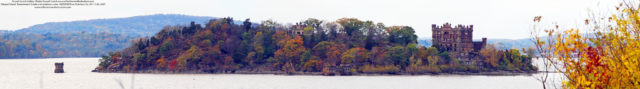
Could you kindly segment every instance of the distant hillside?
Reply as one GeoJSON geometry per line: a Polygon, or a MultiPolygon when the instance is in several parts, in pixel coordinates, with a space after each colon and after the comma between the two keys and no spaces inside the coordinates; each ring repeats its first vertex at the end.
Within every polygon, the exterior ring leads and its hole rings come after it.
{"type": "Polygon", "coordinates": [[[163,27],[170,25],[188,25],[183,22],[189,22],[193,21],[199,23],[203,23],[216,18],[212,17],[170,14],[156,14],[154,15],[136,16],[132,17],[108,19],[100,19],[80,21],[60,22],[52,22],[36,25],[26,28],[14,31],[0,30],[0,58],[33,58],[56,57],[98,57],[102,55],[106,55],[109,52],[119,50],[131,45],[134,39],[155,34],[160,31],[163,27]]]}
{"type": "Polygon", "coordinates": [[[496,47],[500,49],[520,49],[524,48],[533,47],[534,44],[533,43],[530,39],[526,38],[527,39],[514,39],[516,40],[508,39],[488,39],[488,43],[491,44],[496,44],[496,47]]]}
{"type": "MultiPolygon", "coordinates": [[[[519,49],[523,48],[532,47],[533,45],[533,41],[532,43],[530,39],[527,38],[525,39],[514,39],[516,40],[510,39],[487,39],[489,44],[495,44],[497,48],[502,49],[519,49]]],[[[430,46],[432,45],[432,41],[431,38],[422,38],[418,40],[418,43],[419,45],[430,46]]],[[[476,41],[475,39],[474,41],[476,41]]]]}
{"type": "Polygon", "coordinates": [[[183,22],[189,22],[194,21],[199,23],[203,23],[207,21],[215,18],[216,17],[197,16],[193,16],[173,14],[157,14],[151,15],[129,17],[125,18],[103,19],[98,19],[81,21],[61,22],[50,22],[42,24],[35,25],[27,28],[17,30],[16,33],[33,33],[37,34],[56,33],[77,33],[81,32],[92,33],[97,33],[106,32],[116,34],[120,34],[132,36],[150,36],[154,34],[159,31],[165,26],[170,25],[187,25],[183,22]]]}
{"type": "Polygon", "coordinates": [[[74,33],[42,34],[33,34],[15,33],[6,34],[0,35],[0,58],[40,58],[63,57],[97,57],[106,54],[111,51],[115,51],[131,45],[131,41],[137,37],[130,36],[118,34],[104,33],[93,34],[83,33],[74,33]]]}
{"type": "Polygon", "coordinates": [[[430,38],[420,38],[416,41],[418,41],[418,45],[427,46],[428,47],[434,44],[432,44],[432,39],[430,38]]]}

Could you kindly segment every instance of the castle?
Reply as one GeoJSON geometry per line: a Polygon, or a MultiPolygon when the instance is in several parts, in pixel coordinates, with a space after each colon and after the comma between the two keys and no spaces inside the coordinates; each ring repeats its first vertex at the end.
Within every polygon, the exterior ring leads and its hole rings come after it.
{"type": "Polygon", "coordinates": [[[446,51],[450,53],[454,57],[463,63],[473,65],[477,65],[476,62],[481,60],[472,60],[477,58],[478,53],[486,44],[486,38],[482,38],[482,41],[478,42],[472,41],[473,31],[473,25],[458,25],[452,28],[450,23],[446,23],[441,26],[437,26],[436,24],[432,24],[432,37],[433,45],[441,51],[446,51]]]}
{"type": "Polygon", "coordinates": [[[304,24],[300,22],[298,23],[297,23],[289,28],[292,29],[287,31],[288,34],[292,34],[292,36],[296,36],[301,35],[304,33],[304,28],[308,26],[304,24]]]}

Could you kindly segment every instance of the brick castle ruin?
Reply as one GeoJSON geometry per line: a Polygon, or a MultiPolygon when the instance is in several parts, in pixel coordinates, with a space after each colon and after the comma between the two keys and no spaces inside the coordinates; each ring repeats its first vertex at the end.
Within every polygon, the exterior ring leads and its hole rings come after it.
{"type": "Polygon", "coordinates": [[[488,38],[482,38],[482,41],[478,41],[476,42],[472,41],[473,33],[473,25],[457,25],[453,28],[450,23],[446,23],[440,26],[432,23],[432,36],[433,46],[437,48],[441,51],[446,51],[450,53],[454,58],[460,61],[465,64],[474,65],[480,65],[478,61],[483,61],[481,60],[474,60],[480,58],[476,58],[478,57],[478,53],[481,49],[485,47],[488,38]]]}

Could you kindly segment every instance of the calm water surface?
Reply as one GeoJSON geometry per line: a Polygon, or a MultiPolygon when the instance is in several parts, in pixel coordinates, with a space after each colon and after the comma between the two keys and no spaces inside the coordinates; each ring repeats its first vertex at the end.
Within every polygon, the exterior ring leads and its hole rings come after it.
{"type": "Polygon", "coordinates": [[[398,76],[317,76],[297,75],[293,76],[264,74],[141,74],[119,73],[94,73],[90,71],[98,65],[98,58],[52,58],[50,59],[0,59],[0,88],[5,89],[110,89],[131,89],[132,87],[136,89],[423,89],[427,88],[434,89],[538,89],[542,88],[541,84],[535,78],[538,74],[531,76],[493,76],[471,75],[428,75],[410,76],[406,75],[398,76]],[[64,71],[67,73],[54,73],[54,62],[64,62],[64,71]]]}

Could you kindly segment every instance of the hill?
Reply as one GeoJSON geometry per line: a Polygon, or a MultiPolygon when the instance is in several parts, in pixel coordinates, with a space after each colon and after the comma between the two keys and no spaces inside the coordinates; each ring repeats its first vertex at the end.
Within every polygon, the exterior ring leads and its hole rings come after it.
{"type": "Polygon", "coordinates": [[[42,58],[65,57],[96,57],[107,54],[108,52],[113,51],[119,50],[130,45],[132,39],[139,38],[137,37],[118,34],[106,33],[72,33],[44,34],[38,34],[16,33],[6,34],[0,35],[0,58],[42,58]]]}
{"type": "Polygon", "coordinates": [[[205,22],[209,20],[214,19],[214,17],[198,16],[193,16],[173,14],[157,14],[153,15],[149,15],[129,17],[124,18],[102,19],[97,19],[81,21],[59,22],[50,22],[42,24],[35,25],[27,28],[16,30],[15,33],[43,34],[50,33],[54,34],[59,33],[78,33],[82,32],[89,33],[99,33],[103,32],[133,36],[138,36],[140,37],[153,35],[165,26],[170,25],[183,25],[184,22],[194,21],[199,22],[205,22]]]}

